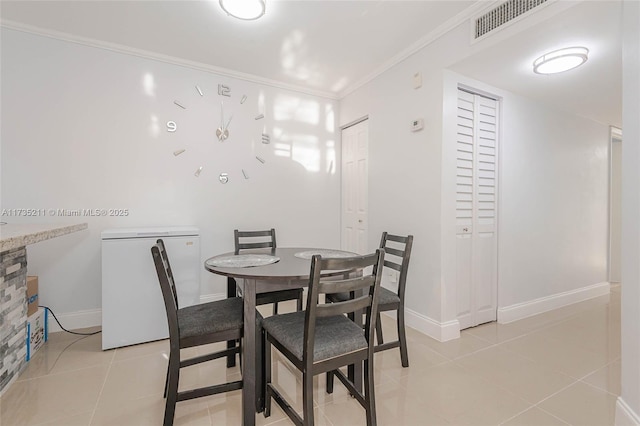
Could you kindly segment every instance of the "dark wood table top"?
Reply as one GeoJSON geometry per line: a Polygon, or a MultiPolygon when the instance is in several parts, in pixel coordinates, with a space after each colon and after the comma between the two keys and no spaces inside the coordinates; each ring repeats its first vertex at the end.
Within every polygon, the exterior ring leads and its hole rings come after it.
{"type": "MultiPolygon", "coordinates": [[[[309,279],[311,260],[294,256],[297,253],[306,252],[329,251],[347,253],[332,249],[307,248],[301,247],[287,247],[285,248],[248,250],[244,250],[239,254],[261,254],[272,255],[281,259],[277,262],[262,266],[246,267],[228,267],[214,266],[210,263],[217,259],[229,256],[235,256],[234,252],[225,253],[205,260],[205,269],[215,274],[237,278],[247,279],[268,280],[290,280],[309,279]]],[[[356,252],[351,255],[357,256],[356,252]]]]}

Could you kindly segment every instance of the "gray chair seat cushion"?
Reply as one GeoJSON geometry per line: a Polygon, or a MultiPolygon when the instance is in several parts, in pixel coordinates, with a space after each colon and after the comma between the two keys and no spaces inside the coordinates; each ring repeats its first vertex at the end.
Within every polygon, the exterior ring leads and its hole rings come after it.
{"type": "MultiPolygon", "coordinates": [[[[368,347],[362,328],[358,326],[345,316],[324,317],[318,318],[316,324],[314,352],[314,362],[320,361],[368,347]]],[[[305,312],[301,311],[287,314],[273,316],[263,320],[263,328],[301,361],[303,356],[303,347],[305,312]]]]}
{"type": "Polygon", "coordinates": [[[193,337],[230,330],[239,329],[243,327],[243,302],[242,298],[236,297],[217,301],[195,305],[179,309],[177,313],[178,319],[178,325],[180,332],[180,338],[186,338],[193,337]]]}
{"type": "MultiPolygon", "coordinates": [[[[396,304],[400,304],[400,299],[397,294],[383,287],[380,287],[379,305],[396,304]]],[[[350,297],[349,293],[337,293],[331,295],[330,299],[335,302],[344,301],[349,299],[350,297]]]]}

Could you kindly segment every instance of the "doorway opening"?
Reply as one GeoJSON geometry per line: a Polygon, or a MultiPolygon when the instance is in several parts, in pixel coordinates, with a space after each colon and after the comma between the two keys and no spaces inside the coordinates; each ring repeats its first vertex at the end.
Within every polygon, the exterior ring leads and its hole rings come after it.
{"type": "Polygon", "coordinates": [[[610,159],[609,215],[609,244],[608,281],[611,283],[620,283],[621,279],[621,217],[622,207],[621,203],[622,179],[621,171],[622,169],[622,130],[615,127],[610,127],[610,159]]]}

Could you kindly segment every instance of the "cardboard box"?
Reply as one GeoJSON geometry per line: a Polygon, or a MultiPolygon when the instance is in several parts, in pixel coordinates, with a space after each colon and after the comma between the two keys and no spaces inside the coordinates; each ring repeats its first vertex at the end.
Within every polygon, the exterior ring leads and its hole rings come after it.
{"type": "Polygon", "coordinates": [[[37,312],[39,303],[38,290],[38,276],[27,276],[27,316],[30,316],[37,312]]]}
{"type": "Polygon", "coordinates": [[[30,360],[38,349],[48,340],[48,310],[43,308],[39,308],[36,313],[27,318],[27,331],[26,344],[27,348],[26,361],[30,360]]]}

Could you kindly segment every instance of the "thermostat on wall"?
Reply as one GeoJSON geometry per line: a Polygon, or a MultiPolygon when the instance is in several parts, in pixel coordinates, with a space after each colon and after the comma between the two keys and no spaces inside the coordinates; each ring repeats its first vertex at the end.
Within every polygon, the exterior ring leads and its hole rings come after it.
{"type": "Polygon", "coordinates": [[[411,130],[415,132],[416,131],[422,130],[424,125],[423,120],[424,119],[416,119],[411,122],[411,130]]]}

